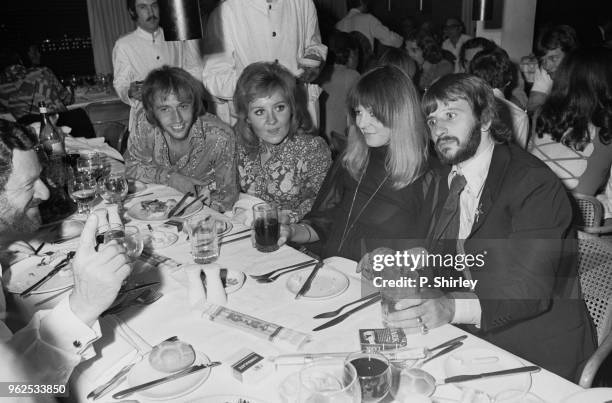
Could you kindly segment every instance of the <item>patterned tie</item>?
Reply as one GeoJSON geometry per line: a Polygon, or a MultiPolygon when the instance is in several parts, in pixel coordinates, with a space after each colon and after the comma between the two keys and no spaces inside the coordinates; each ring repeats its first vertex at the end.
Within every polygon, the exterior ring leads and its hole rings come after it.
{"type": "Polygon", "coordinates": [[[460,174],[456,174],[452,179],[448,195],[439,217],[434,231],[433,244],[436,244],[438,240],[445,239],[457,239],[459,233],[460,219],[460,195],[467,183],[465,177],[460,174]]]}

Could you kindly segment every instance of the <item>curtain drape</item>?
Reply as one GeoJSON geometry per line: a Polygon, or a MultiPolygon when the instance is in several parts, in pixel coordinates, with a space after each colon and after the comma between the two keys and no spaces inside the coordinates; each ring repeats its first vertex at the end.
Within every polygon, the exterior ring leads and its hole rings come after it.
{"type": "Polygon", "coordinates": [[[87,0],[88,13],[95,68],[97,73],[102,74],[109,74],[113,72],[112,59],[112,49],[117,39],[121,36],[135,29],[135,24],[131,19],[127,9],[125,0],[87,0]]]}
{"type": "Polygon", "coordinates": [[[473,0],[463,0],[462,5],[462,14],[461,14],[466,30],[466,34],[471,36],[475,36],[476,32],[476,23],[472,20],[472,16],[473,0]]]}

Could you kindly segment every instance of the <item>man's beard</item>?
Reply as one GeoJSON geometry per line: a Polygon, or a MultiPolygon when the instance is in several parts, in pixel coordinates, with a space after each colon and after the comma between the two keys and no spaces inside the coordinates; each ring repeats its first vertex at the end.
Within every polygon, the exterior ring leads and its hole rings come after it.
{"type": "Polygon", "coordinates": [[[0,232],[5,233],[9,231],[20,233],[31,233],[37,230],[41,225],[42,220],[38,208],[37,209],[38,203],[34,202],[30,205],[26,211],[22,211],[11,204],[8,200],[5,195],[0,195],[0,232]]]}
{"type": "Polygon", "coordinates": [[[481,124],[475,124],[466,143],[461,144],[457,138],[452,136],[441,136],[436,142],[435,150],[441,162],[450,165],[455,165],[465,161],[474,156],[481,142],[481,124]],[[454,155],[445,155],[439,150],[438,143],[439,141],[450,138],[451,138],[458,143],[458,147],[454,155]]]}

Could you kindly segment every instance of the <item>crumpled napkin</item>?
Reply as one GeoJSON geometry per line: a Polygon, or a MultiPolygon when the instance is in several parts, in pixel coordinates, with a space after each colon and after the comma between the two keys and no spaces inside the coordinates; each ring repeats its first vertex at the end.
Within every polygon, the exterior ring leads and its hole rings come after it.
{"type": "Polygon", "coordinates": [[[235,203],[232,209],[232,221],[234,221],[248,226],[252,225],[253,217],[252,207],[256,204],[264,202],[264,201],[254,196],[247,194],[241,193],[239,196],[239,200],[235,203]]]}

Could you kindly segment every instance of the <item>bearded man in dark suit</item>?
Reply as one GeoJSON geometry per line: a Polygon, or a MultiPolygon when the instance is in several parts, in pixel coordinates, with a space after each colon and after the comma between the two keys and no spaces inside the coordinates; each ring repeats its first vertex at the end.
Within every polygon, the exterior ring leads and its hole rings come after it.
{"type": "Polygon", "coordinates": [[[446,268],[445,276],[478,281],[471,289],[427,288],[422,298],[399,301],[389,319],[393,326],[416,331],[451,323],[465,326],[470,331],[504,349],[571,380],[577,380],[580,371],[596,346],[593,328],[580,292],[572,230],[572,211],[569,199],[560,181],[543,163],[515,145],[508,144],[509,131],[497,122],[493,90],[481,79],[467,74],[452,74],[441,78],[430,87],[423,97],[422,105],[437,155],[444,166],[440,174],[438,204],[435,210],[429,238],[429,252],[482,256],[485,265],[459,271],[446,268]]]}

